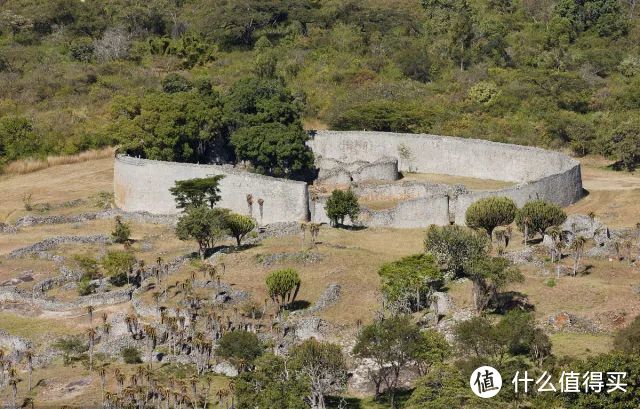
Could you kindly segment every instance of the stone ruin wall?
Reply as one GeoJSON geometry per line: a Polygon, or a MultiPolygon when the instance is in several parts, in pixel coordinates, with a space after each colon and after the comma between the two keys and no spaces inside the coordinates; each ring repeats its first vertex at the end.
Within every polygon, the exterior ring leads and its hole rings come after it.
{"type": "Polygon", "coordinates": [[[308,193],[306,183],[269,177],[242,171],[227,166],[203,165],[148,160],[119,155],[115,158],[114,171],[114,193],[116,206],[125,211],[132,212],[147,212],[157,214],[175,214],[179,212],[169,191],[176,181],[197,178],[201,178],[221,174],[226,176],[220,181],[221,197],[220,206],[241,214],[249,215],[250,213],[260,222],[266,224],[279,222],[308,220],[308,193]],[[247,194],[252,194],[253,202],[251,213],[247,201],[247,194]],[[260,214],[259,198],[264,200],[261,219],[260,214]]]}
{"type": "MultiPolygon", "coordinates": [[[[420,228],[433,224],[464,223],[464,215],[469,205],[480,198],[497,195],[510,197],[520,206],[532,199],[543,199],[565,206],[577,201],[583,193],[579,162],[560,153],[541,149],[479,140],[440,136],[351,131],[347,132],[318,131],[308,143],[316,156],[321,171],[319,179],[335,184],[377,180],[383,183],[370,185],[359,184],[355,187],[357,195],[373,198],[377,195],[399,199],[397,204],[391,208],[382,210],[365,209],[361,217],[362,223],[369,226],[420,228]],[[432,173],[513,182],[516,186],[493,191],[470,191],[459,185],[455,186],[428,182],[390,182],[398,178],[398,172],[432,173]]],[[[169,191],[175,181],[221,174],[226,175],[221,184],[221,206],[242,214],[250,214],[246,199],[248,193],[253,196],[252,215],[261,223],[300,221],[328,222],[324,209],[325,197],[310,197],[306,183],[262,176],[238,170],[229,166],[201,165],[145,160],[120,155],[115,158],[114,185],[116,205],[123,210],[161,214],[174,214],[178,212],[169,191]],[[260,220],[258,201],[264,199],[263,218],[260,220]]]]}
{"type": "MultiPolygon", "coordinates": [[[[398,169],[402,172],[431,173],[518,183],[516,186],[492,191],[470,191],[460,185],[456,186],[424,182],[403,182],[369,187],[361,186],[355,188],[357,194],[369,198],[376,195],[403,199],[394,207],[378,211],[366,210],[362,218],[363,223],[373,226],[424,227],[433,224],[464,223],[466,209],[478,199],[490,196],[505,196],[513,199],[519,207],[531,200],[542,199],[564,206],[574,203],[582,197],[583,193],[580,166],[579,162],[560,153],[537,148],[472,139],[426,135],[357,131],[338,132],[334,131],[318,131],[309,142],[314,154],[325,159],[346,162],[351,158],[374,163],[382,158],[395,157],[398,161],[398,169]]],[[[327,222],[323,198],[312,204],[311,214],[315,222],[327,222]]]]}

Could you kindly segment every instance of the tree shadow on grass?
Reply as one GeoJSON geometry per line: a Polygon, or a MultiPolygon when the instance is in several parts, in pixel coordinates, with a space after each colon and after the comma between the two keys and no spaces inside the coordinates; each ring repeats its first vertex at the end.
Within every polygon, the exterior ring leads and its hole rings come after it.
{"type": "Polygon", "coordinates": [[[531,312],[535,310],[535,306],[530,303],[526,295],[520,292],[514,291],[510,291],[504,292],[498,294],[496,298],[495,305],[495,312],[499,314],[504,314],[512,310],[519,310],[524,311],[531,312]]]}
{"type": "Polygon", "coordinates": [[[286,308],[289,311],[295,311],[307,309],[311,304],[309,301],[303,300],[296,300],[291,303],[288,304],[286,308]]]}

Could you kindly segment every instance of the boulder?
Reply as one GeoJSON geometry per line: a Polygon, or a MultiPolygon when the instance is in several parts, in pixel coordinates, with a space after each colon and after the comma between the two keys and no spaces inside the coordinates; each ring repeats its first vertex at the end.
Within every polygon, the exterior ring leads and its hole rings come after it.
{"type": "Polygon", "coordinates": [[[453,302],[451,298],[447,293],[443,292],[434,292],[432,296],[433,303],[432,304],[432,308],[438,316],[445,316],[449,314],[453,309],[453,302]]]}
{"type": "Polygon", "coordinates": [[[223,375],[229,377],[234,377],[238,376],[238,370],[232,365],[228,362],[226,361],[222,361],[214,366],[212,369],[213,372],[217,374],[223,375]]]}
{"type": "Polygon", "coordinates": [[[569,215],[561,227],[566,236],[569,243],[571,243],[576,236],[581,236],[587,239],[593,239],[598,245],[602,245],[610,240],[610,233],[608,227],[604,225],[596,219],[593,219],[586,215],[575,214],[573,215],[569,215]]]}

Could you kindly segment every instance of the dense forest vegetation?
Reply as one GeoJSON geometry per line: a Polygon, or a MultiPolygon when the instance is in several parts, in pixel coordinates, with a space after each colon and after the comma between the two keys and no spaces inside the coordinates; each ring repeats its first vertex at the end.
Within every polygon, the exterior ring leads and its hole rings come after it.
{"type": "MultiPolygon", "coordinates": [[[[640,24],[635,0],[324,0],[91,0],[0,0],[0,162],[53,153],[72,153],[91,148],[134,141],[131,151],[153,157],[197,161],[213,147],[231,143],[243,159],[260,161],[253,138],[267,133],[265,144],[278,144],[268,138],[285,135],[287,149],[297,147],[302,127],[436,133],[558,148],[571,148],[576,154],[599,153],[617,158],[619,165],[632,169],[640,158],[640,24]],[[243,106],[243,95],[268,81],[278,88],[243,106]]],[[[266,164],[254,163],[264,173],[289,175],[306,168],[308,159],[302,152],[294,163],[282,164],[276,149],[266,164]]]]}

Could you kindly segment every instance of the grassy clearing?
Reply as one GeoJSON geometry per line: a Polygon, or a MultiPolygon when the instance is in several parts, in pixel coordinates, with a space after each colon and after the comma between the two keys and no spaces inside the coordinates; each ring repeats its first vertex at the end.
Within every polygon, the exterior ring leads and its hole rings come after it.
{"type": "Polygon", "coordinates": [[[555,333],[550,335],[553,346],[553,353],[559,357],[568,356],[574,358],[583,358],[607,352],[611,350],[611,338],[609,335],[592,334],[565,333],[555,333]]]}
{"type": "Polygon", "coordinates": [[[55,326],[50,318],[28,317],[7,312],[0,312],[0,329],[4,330],[13,335],[33,340],[36,340],[42,336],[46,335],[51,336],[62,336],[80,332],[72,320],[55,320],[55,326]]]}
{"type": "Polygon", "coordinates": [[[422,173],[407,173],[409,172],[403,174],[403,180],[408,181],[414,181],[438,183],[449,184],[460,184],[464,185],[471,190],[495,190],[515,186],[516,184],[512,182],[467,177],[442,174],[422,173]]]}
{"type": "Polygon", "coordinates": [[[21,175],[38,171],[54,166],[73,164],[113,157],[115,152],[115,148],[110,147],[98,150],[91,150],[72,155],[48,156],[44,159],[32,158],[14,161],[6,165],[2,170],[6,175],[21,175]]]}
{"type": "MultiPolygon", "coordinates": [[[[2,192],[2,199],[0,203],[0,222],[10,222],[28,213],[25,209],[25,198],[30,197],[32,204],[53,203],[60,203],[77,199],[86,199],[102,192],[113,192],[113,158],[106,158],[84,162],[55,166],[23,175],[0,175],[0,192],[2,192]]],[[[75,212],[79,212],[89,210],[81,206],[71,209],[75,212]]],[[[90,208],[95,210],[95,206],[90,208]]]]}

